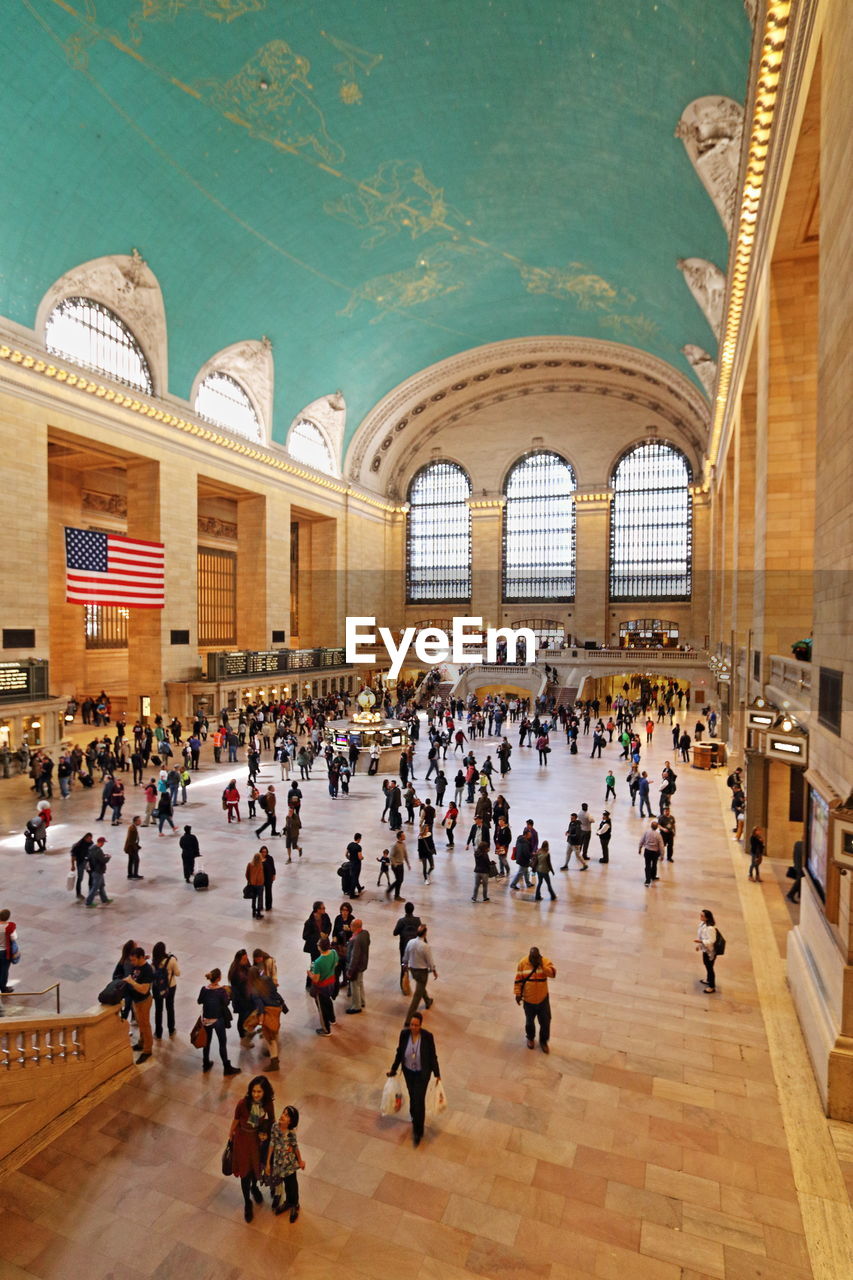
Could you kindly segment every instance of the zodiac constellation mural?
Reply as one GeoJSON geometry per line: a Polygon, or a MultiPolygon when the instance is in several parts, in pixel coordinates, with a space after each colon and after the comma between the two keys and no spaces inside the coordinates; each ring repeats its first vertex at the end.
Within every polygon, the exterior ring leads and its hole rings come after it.
{"type": "Polygon", "coordinates": [[[340,164],[346,155],[343,146],[329,135],[324,115],[312,96],[313,87],[308,78],[311,65],[307,58],[294,52],[284,40],[274,40],[265,45],[234,75],[223,82],[203,81],[195,85],[208,102],[228,117],[237,117],[246,123],[252,135],[294,150],[309,149],[329,163],[340,164]]]}
{"type": "Polygon", "coordinates": [[[324,211],[335,219],[349,222],[368,233],[361,241],[362,248],[372,248],[401,233],[408,233],[413,240],[437,229],[447,232],[466,225],[461,214],[446,201],[444,190],[429,180],[420,164],[398,160],[390,160],[383,163],[375,173],[360,185],[356,191],[324,203],[324,211]]]}
{"type": "MultiPolygon", "coordinates": [[[[255,138],[322,168],[331,180],[347,184],[348,190],[322,200],[325,216],[357,229],[360,250],[380,249],[397,237],[426,242],[414,264],[367,277],[362,283],[336,282],[350,293],[338,315],[351,318],[365,305],[375,307],[374,324],[393,311],[408,310],[461,290],[488,270],[510,266],[528,294],[548,296],[582,311],[596,313],[599,325],[623,341],[648,342],[660,340],[658,324],[644,316],[632,314],[637,298],[597,273],[590,264],[572,261],[563,266],[531,265],[505,247],[479,237],[474,222],[449,201],[445,187],[429,177],[420,161],[388,158],[362,181],[337,170],[346,161],[345,143],[330,130],[326,113],[335,90],[330,75],[338,77],[337,99],[347,107],[363,103],[363,84],[386,59],[321,28],[317,35],[339,55],[337,62],[311,51],[320,66],[317,88],[310,77],[312,62],[282,37],[266,42],[227,78],[184,82],[152,59],[133,54],[144,67],[248,131],[255,138]]],[[[193,13],[225,27],[250,15],[271,10],[268,0],[135,0],[126,18],[130,35],[124,36],[98,21],[98,0],[84,0],[76,33],[63,41],[70,63],[87,72],[89,49],[100,40],[111,43],[121,54],[143,45],[145,25],[175,22],[193,13]]],[[[728,139],[728,130],[719,128],[720,110],[713,120],[719,127],[709,129],[706,114],[685,112],[679,131],[689,149],[698,148],[703,159],[728,139]]]]}
{"type": "Polygon", "coordinates": [[[354,289],[347,304],[338,314],[344,316],[352,316],[362,303],[372,303],[379,309],[370,323],[376,323],[392,311],[406,309],[456,291],[464,287],[466,280],[460,273],[463,266],[461,259],[477,258],[477,250],[457,241],[440,242],[421,252],[414,266],[374,277],[354,289]]]}
{"type": "Polygon", "coordinates": [[[367,77],[383,59],[383,55],[370,53],[321,29],[320,35],[342,54],[344,59],[334,66],[334,72],[343,78],[338,92],[341,101],[348,105],[354,105],[362,102],[363,96],[357,77],[357,68],[367,77]]]}

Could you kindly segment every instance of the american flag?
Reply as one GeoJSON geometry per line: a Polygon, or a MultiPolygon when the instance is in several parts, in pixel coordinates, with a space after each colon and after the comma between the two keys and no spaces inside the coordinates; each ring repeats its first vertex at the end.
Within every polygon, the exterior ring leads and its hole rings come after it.
{"type": "Polygon", "coordinates": [[[164,544],[130,538],[122,535],[69,527],[65,527],[66,561],[66,602],[80,604],[115,605],[139,608],[164,608],[164,544]]]}

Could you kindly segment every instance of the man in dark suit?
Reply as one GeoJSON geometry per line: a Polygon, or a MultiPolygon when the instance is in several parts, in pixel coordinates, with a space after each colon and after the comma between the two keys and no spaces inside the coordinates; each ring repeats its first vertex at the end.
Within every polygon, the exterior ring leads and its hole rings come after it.
{"type": "Polygon", "coordinates": [[[395,1076],[398,1068],[402,1067],[409,1094],[410,1115],[412,1120],[414,1145],[418,1146],[423,1135],[425,1116],[425,1094],[432,1074],[440,1081],[440,1073],[433,1034],[422,1029],[422,1014],[416,1012],[410,1016],[409,1025],[400,1032],[395,1059],[387,1076],[395,1076]]]}

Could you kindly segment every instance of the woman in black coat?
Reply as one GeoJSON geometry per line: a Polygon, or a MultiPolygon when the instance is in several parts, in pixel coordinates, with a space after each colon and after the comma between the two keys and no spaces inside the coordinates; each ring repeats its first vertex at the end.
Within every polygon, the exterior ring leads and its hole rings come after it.
{"type": "MultiPolygon", "coordinates": [[[[312,963],[319,957],[319,939],[321,935],[331,936],[332,930],[332,923],[322,901],[316,900],[313,905],[311,914],[305,922],[302,933],[303,943],[303,951],[309,955],[312,963]]],[[[306,990],[311,990],[310,980],[306,979],[306,990]]]]}
{"type": "Polygon", "coordinates": [[[389,1078],[395,1075],[401,1066],[409,1093],[410,1114],[412,1119],[414,1145],[418,1146],[423,1135],[425,1116],[425,1097],[427,1088],[432,1074],[440,1081],[440,1072],[433,1034],[422,1029],[422,1014],[414,1013],[410,1017],[408,1026],[401,1031],[394,1061],[388,1073],[389,1078]]]}

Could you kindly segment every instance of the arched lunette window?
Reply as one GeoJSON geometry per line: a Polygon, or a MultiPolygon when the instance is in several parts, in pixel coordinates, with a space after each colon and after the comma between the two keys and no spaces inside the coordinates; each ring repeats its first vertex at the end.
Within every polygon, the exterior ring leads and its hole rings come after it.
{"type": "Polygon", "coordinates": [[[141,392],[153,393],[153,383],[149,367],[141,348],[130,330],[116,314],[99,302],[83,297],[69,297],[62,300],[48,316],[45,326],[45,346],[50,353],[66,357],[81,366],[102,374],[141,392]]]}
{"type": "Polygon", "coordinates": [[[195,412],[207,421],[256,442],[263,441],[262,428],[251,400],[242,386],[230,374],[220,371],[215,371],[206,375],[198,386],[195,401],[195,412]]]}
{"type": "Polygon", "coordinates": [[[575,595],[575,474],[570,464],[555,452],[540,451],[520,459],[509,472],[505,487],[506,503],[504,515],[503,556],[503,598],[505,602],[550,600],[571,601],[575,595]]]}
{"type": "Polygon", "coordinates": [[[294,459],[328,475],[336,475],[336,470],[333,455],[323,434],[316,425],[307,419],[300,419],[295,424],[289,434],[287,441],[287,450],[294,459]]]}
{"type": "Polygon", "coordinates": [[[636,445],[623,455],[614,470],[611,483],[614,491],[611,513],[610,561],[610,598],[615,601],[648,600],[690,600],[692,588],[692,518],[691,469],[683,453],[669,444],[655,441],[636,445]]]}
{"type": "Polygon", "coordinates": [[[420,469],[410,484],[408,498],[410,508],[407,529],[407,601],[412,602],[440,602],[467,601],[471,595],[471,521],[468,501],[471,491],[470,479],[461,467],[451,461],[436,461],[420,469]]]}

